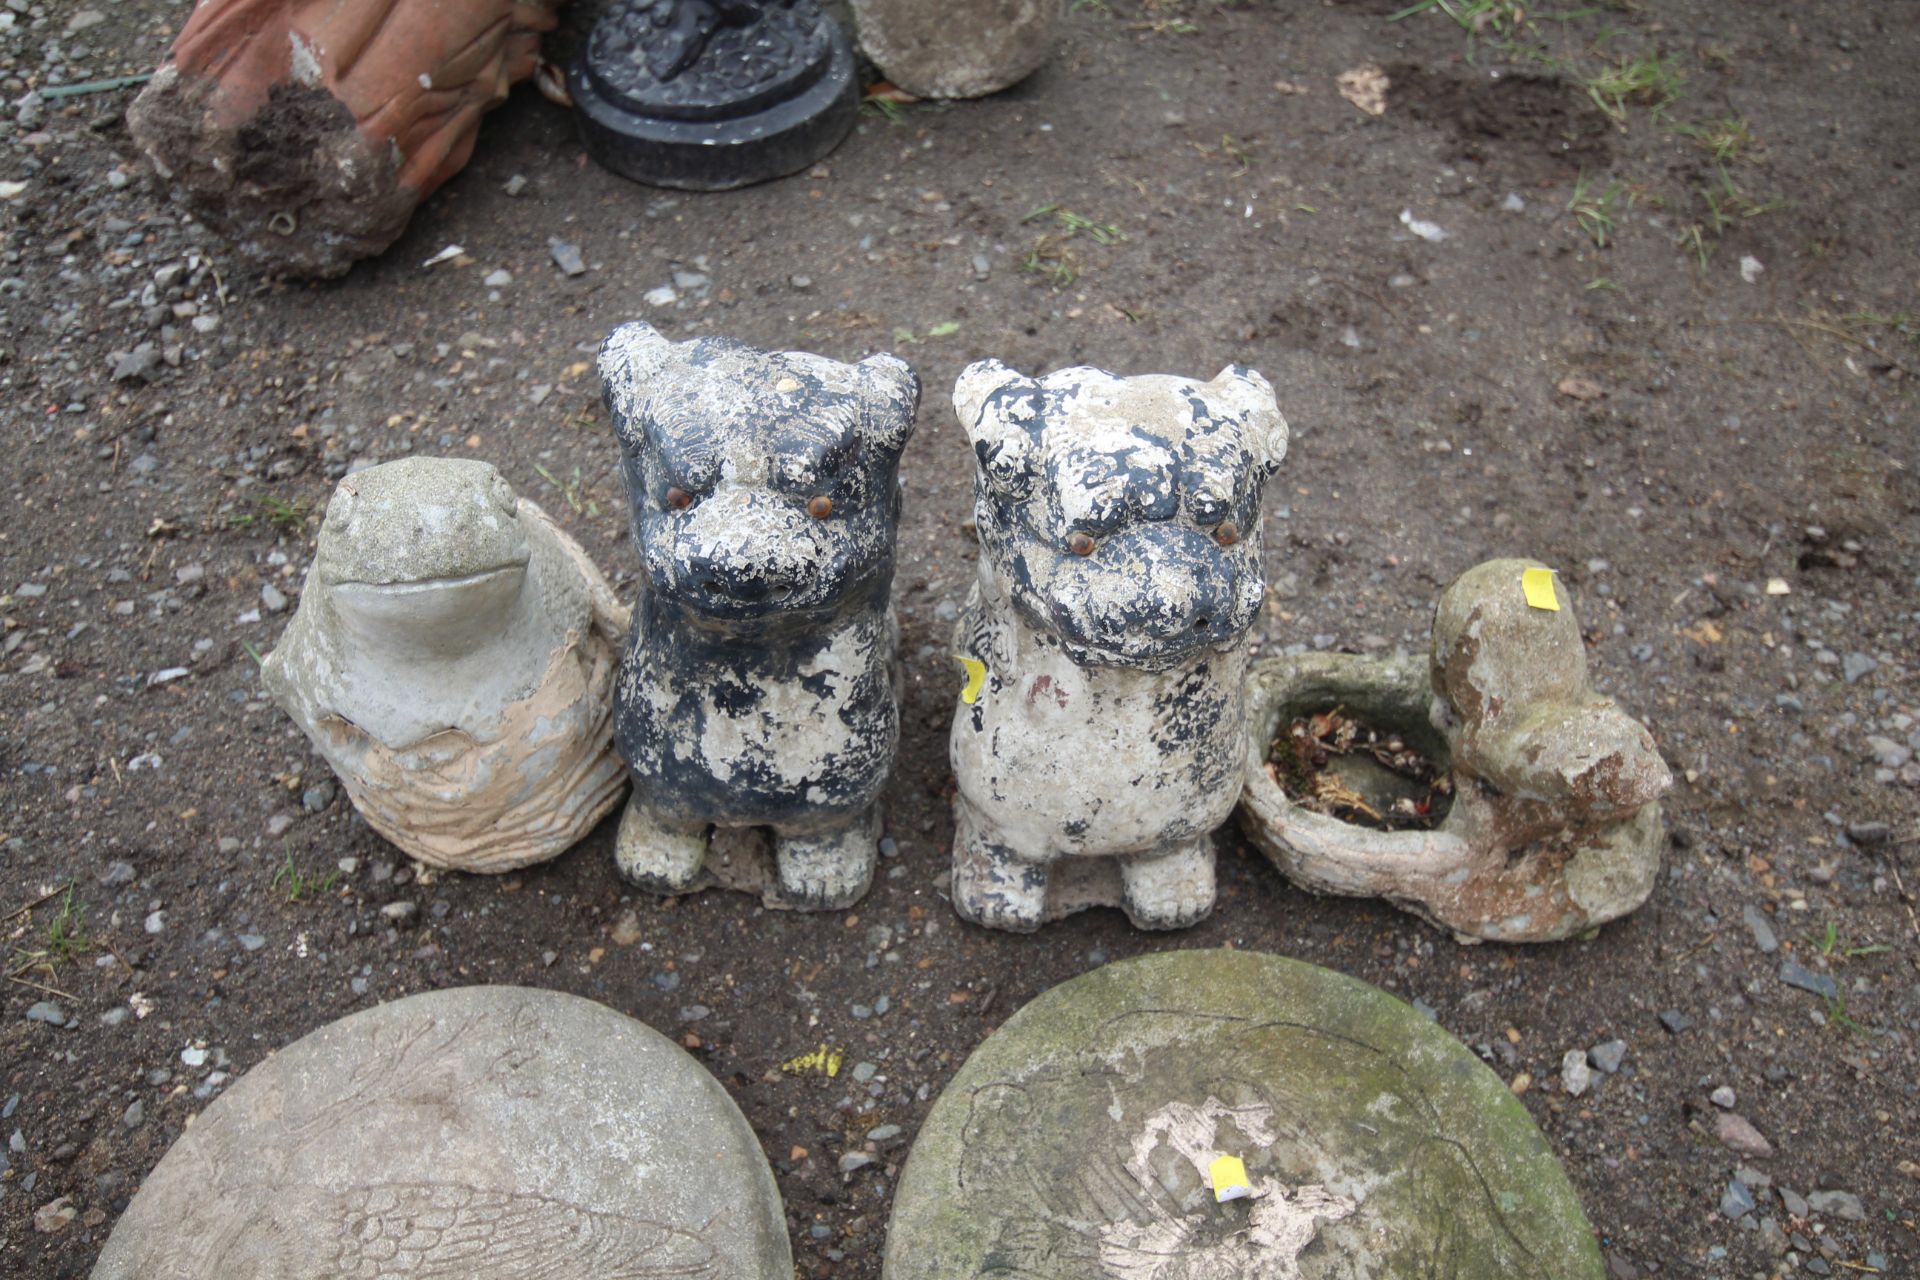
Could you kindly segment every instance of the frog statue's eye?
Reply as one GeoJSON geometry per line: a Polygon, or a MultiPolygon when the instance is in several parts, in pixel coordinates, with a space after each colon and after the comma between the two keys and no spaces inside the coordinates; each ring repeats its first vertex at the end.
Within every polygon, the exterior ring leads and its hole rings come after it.
{"type": "Polygon", "coordinates": [[[1230,520],[1224,520],[1213,530],[1213,536],[1217,543],[1223,547],[1233,547],[1240,539],[1240,532],[1236,524],[1230,520]]]}
{"type": "Polygon", "coordinates": [[[1090,556],[1096,548],[1096,543],[1094,537],[1083,531],[1074,531],[1067,540],[1068,549],[1074,554],[1081,557],[1090,556]]]}
{"type": "Polygon", "coordinates": [[[694,496],[688,491],[676,486],[671,486],[666,491],[664,497],[665,504],[669,509],[677,511],[685,510],[694,504],[694,496]]]}
{"type": "Polygon", "coordinates": [[[834,510],[834,504],[831,498],[825,495],[818,495],[813,497],[808,501],[806,509],[813,518],[824,521],[832,515],[834,510]]]}

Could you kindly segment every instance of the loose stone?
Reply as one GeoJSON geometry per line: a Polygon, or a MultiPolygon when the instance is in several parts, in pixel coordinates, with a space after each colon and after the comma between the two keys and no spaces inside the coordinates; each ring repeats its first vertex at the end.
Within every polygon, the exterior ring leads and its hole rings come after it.
{"type": "Polygon", "coordinates": [[[1735,1112],[1727,1111],[1715,1116],[1715,1133],[1719,1141],[1730,1150],[1742,1155],[1757,1158],[1770,1157],[1774,1152],[1773,1147],[1749,1121],[1735,1112]]]}
{"type": "Polygon", "coordinates": [[[1589,1059],[1596,1068],[1608,1074],[1614,1074],[1620,1070],[1629,1047],[1624,1040],[1615,1039],[1593,1046],[1589,1051],[1589,1059]]]}
{"type": "Polygon", "coordinates": [[[1792,958],[1782,962],[1779,974],[1780,981],[1787,985],[1819,995],[1828,1000],[1834,1000],[1839,997],[1838,982],[1829,974],[1813,972],[1792,958]]]}

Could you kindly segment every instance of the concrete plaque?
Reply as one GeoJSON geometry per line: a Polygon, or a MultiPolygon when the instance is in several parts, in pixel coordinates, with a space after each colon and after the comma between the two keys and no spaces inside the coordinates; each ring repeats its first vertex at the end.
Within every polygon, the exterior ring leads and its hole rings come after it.
{"type": "Polygon", "coordinates": [[[1593,1234],[1561,1168],[1518,1099],[1459,1043],[1406,1004],[1353,979],[1280,957],[1228,951],[1166,953],[1112,965],[1064,984],[1027,1005],[973,1054],[936,1104],[914,1146],[895,1200],[883,1280],[1486,1280],[1600,1280],[1604,1272],[1593,1234]]]}
{"type": "Polygon", "coordinates": [[[201,1114],[159,1163],[116,1226],[93,1273],[94,1280],[330,1280],[417,1277],[517,1280],[575,1277],[597,1280],[790,1280],[792,1265],[778,1192],[756,1138],[724,1088],[680,1048],[637,1021],[577,996],[515,987],[471,987],[407,997],[326,1025],[260,1064],[201,1114]]]}

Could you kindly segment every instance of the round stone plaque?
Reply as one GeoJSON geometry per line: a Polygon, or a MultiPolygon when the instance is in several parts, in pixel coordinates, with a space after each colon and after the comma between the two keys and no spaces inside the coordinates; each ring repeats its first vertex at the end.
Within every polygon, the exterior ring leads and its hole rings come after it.
{"type": "Polygon", "coordinates": [[[679,1047],[637,1021],[577,996],[513,987],[470,987],[407,997],[326,1025],[261,1063],[205,1110],[166,1154],[117,1224],[93,1273],[94,1280],[343,1280],[347,1277],[456,1277],[497,1280],[557,1277],[789,1280],[793,1269],[778,1192],[758,1141],[721,1085],[679,1047]]]}
{"type": "Polygon", "coordinates": [[[935,1105],[916,1141],[899,1185],[884,1262],[883,1280],[1432,1280],[1601,1280],[1604,1274],[1594,1235],[1562,1170],[1518,1099],[1458,1042],[1406,1004],[1356,980],[1288,959],[1228,950],[1155,955],[1108,966],[1052,989],[1022,1009],[972,1055],[935,1105]]]}

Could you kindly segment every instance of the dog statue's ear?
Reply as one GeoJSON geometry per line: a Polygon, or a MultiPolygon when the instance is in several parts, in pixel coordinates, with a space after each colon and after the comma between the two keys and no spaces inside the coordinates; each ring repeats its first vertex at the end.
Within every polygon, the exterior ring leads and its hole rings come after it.
{"type": "Polygon", "coordinates": [[[856,365],[862,397],[862,428],[867,440],[896,456],[903,449],[914,429],[921,390],[920,378],[905,361],[889,353],[880,353],[865,358],[856,365]]]}
{"type": "Polygon", "coordinates": [[[644,401],[648,387],[669,362],[674,345],[645,321],[632,321],[616,327],[603,342],[598,357],[598,370],[603,383],[604,395],[618,431],[625,437],[625,427],[644,401]]]}
{"type": "Polygon", "coordinates": [[[1032,432],[1040,425],[1041,385],[993,358],[967,365],[956,381],[953,393],[954,409],[974,451],[979,471],[996,494],[1013,501],[1024,500],[1031,486],[1036,445],[1032,432]]]}
{"type": "Polygon", "coordinates": [[[1209,399],[1228,408],[1240,416],[1246,430],[1248,451],[1268,475],[1277,470],[1286,453],[1289,441],[1289,428],[1277,405],[1273,387],[1261,374],[1243,366],[1230,364],[1208,384],[1209,399]]]}

